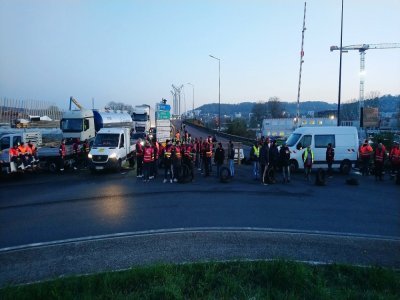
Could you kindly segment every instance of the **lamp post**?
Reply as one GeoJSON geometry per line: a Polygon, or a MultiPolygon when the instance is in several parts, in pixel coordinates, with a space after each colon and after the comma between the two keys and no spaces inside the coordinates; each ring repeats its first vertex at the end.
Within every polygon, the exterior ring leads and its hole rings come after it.
{"type": "Polygon", "coordinates": [[[341,2],[341,23],[340,50],[340,56],[339,75],[339,80],[338,99],[337,118],[337,126],[340,126],[340,119],[341,121],[340,115],[340,111],[341,93],[341,84],[342,66],[342,55],[343,51],[342,47],[343,33],[343,0],[341,2]]]}
{"type": "Polygon", "coordinates": [[[220,132],[221,123],[221,119],[220,102],[220,59],[212,55],[208,55],[212,58],[218,60],[219,68],[219,109],[218,126],[218,132],[220,132]]]}
{"type": "Polygon", "coordinates": [[[193,106],[192,105],[193,118],[195,119],[194,104],[194,84],[193,84],[189,82],[188,84],[187,82],[187,84],[192,86],[192,90],[193,92],[192,96],[193,106]]]}

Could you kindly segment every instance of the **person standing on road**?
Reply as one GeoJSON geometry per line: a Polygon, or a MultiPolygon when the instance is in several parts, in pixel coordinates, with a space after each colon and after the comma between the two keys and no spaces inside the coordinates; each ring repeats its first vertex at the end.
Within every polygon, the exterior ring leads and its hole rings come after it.
{"type": "Polygon", "coordinates": [[[172,144],[170,140],[166,140],[166,147],[164,148],[162,156],[165,170],[164,174],[164,178],[163,183],[166,183],[169,179],[170,183],[173,183],[173,179],[172,162],[172,152],[173,148],[172,144]]]}
{"type": "Polygon", "coordinates": [[[260,147],[257,141],[256,141],[251,149],[250,154],[250,158],[253,163],[253,179],[256,180],[258,179],[260,174],[259,165],[260,147]]]}
{"type": "Polygon", "coordinates": [[[79,138],[76,138],[75,140],[74,138],[74,142],[72,146],[74,162],[73,170],[77,170],[77,167],[80,163],[80,156],[81,158],[80,151],[80,142],[79,138]]]}
{"type": "Polygon", "coordinates": [[[62,139],[61,145],[59,147],[59,168],[60,172],[64,172],[64,168],[66,152],[65,139],[62,139]]]}
{"type": "Polygon", "coordinates": [[[143,182],[149,182],[152,165],[154,161],[154,148],[151,146],[149,141],[146,141],[145,147],[143,153],[143,169],[144,177],[143,182]]]}
{"type": "Polygon", "coordinates": [[[400,151],[399,144],[398,142],[394,142],[393,146],[390,152],[389,157],[391,163],[391,167],[392,175],[399,173],[400,169],[400,151]]]}
{"type": "Polygon", "coordinates": [[[334,161],[335,151],[334,153],[334,148],[333,148],[331,143],[329,143],[327,148],[326,151],[326,159],[328,166],[328,177],[331,178],[332,178],[332,165],[334,161]]]}
{"type": "Polygon", "coordinates": [[[362,167],[362,175],[364,176],[368,176],[369,174],[369,166],[371,155],[373,154],[373,150],[371,146],[369,144],[367,138],[364,142],[364,144],[360,146],[359,153],[361,159],[362,167]]]}
{"type": "Polygon", "coordinates": [[[266,177],[268,173],[269,159],[269,139],[264,139],[266,140],[263,140],[261,149],[260,150],[260,165],[261,167],[260,172],[262,172],[262,184],[266,185],[268,184],[267,181],[269,181],[266,177]]]}
{"type": "Polygon", "coordinates": [[[375,180],[378,180],[378,178],[381,182],[383,179],[383,171],[385,156],[386,155],[383,144],[381,143],[379,143],[375,151],[374,156],[375,176],[375,180]]]}
{"type": "Polygon", "coordinates": [[[208,177],[210,175],[210,171],[209,167],[211,163],[210,163],[212,156],[212,151],[211,144],[207,141],[209,140],[204,140],[202,150],[203,155],[204,171],[206,177],[208,177]]]}
{"type": "Polygon", "coordinates": [[[277,171],[279,162],[279,152],[278,148],[276,144],[276,140],[273,140],[270,146],[269,153],[269,173],[268,171],[269,176],[268,176],[272,183],[275,183],[275,172],[277,171]]]}
{"type": "Polygon", "coordinates": [[[233,142],[230,139],[228,147],[228,158],[229,164],[230,176],[233,177],[234,177],[235,172],[234,165],[234,161],[235,151],[233,142]]]}
{"type": "Polygon", "coordinates": [[[221,177],[220,176],[220,170],[222,165],[223,165],[225,158],[225,151],[222,146],[222,143],[218,143],[218,146],[215,152],[214,161],[217,167],[217,178],[221,177]]]}
{"type": "Polygon", "coordinates": [[[139,138],[136,144],[136,158],[137,174],[137,178],[142,178],[143,176],[143,160],[144,150],[142,144],[142,140],[139,138]]]}
{"type": "Polygon", "coordinates": [[[290,181],[290,152],[289,148],[285,142],[281,147],[279,154],[280,154],[280,163],[282,167],[283,181],[283,183],[289,183],[290,181]]]}
{"type": "Polygon", "coordinates": [[[90,145],[87,139],[86,138],[82,145],[81,150],[81,158],[82,166],[83,168],[87,168],[88,164],[88,155],[90,151],[90,145]]]}
{"type": "Polygon", "coordinates": [[[172,152],[173,173],[174,178],[173,181],[176,182],[177,182],[179,177],[180,177],[181,172],[182,156],[180,142],[178,141],[176,141],[175,145],[172,152]]]}
{"type": "Polygon", "coordinates": [[[314,153],[312,150],[310,144],[303,153],[303,160],[304,164],[305,176],[308,181],[310,180],[310,175],[312,167],[314,160],[314,153]]]}

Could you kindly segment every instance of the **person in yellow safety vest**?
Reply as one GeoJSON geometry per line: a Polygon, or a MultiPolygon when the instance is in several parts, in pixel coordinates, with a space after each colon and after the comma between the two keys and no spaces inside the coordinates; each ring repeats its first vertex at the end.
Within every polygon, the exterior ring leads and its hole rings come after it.
{"type": "Polygon", "coordinates": [[[259,164],[260,152],[260,148],[261,148],[258,142],[256,141],[251,149],[250,154],[250,158],[253,163],[253,179],[257,181],[260,175],[259,164]]]}
{"type": "Polygon", "coordinates": [[[314,161],[314,153],[312,150],[310,144],[303,153],[303,160],[304,164],[305,176],[307,180],[310,180],[310,175],[312,167],[312,165],[314,161]]]}
{"type": "Polygon", "coordinates": [[[207,141],[209,140],[204,140],[203,143],[202,150],[203,156],[204,172],[206,177],[208,177],[210,174],[210,169],[212,154],[212,147],[210,142],[207,141]]]}

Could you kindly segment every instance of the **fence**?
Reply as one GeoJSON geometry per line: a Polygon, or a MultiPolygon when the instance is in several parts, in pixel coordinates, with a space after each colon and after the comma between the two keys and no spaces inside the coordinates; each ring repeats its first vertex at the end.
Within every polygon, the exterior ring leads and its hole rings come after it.
{"type": "Polygon", "coordinates": [[[4,98],[0,98],[0,123],[11,125],[13,125],[17,119],[25,119],[29,120],[29,116],[36,116],[40,117],[47,116],[52,120],[61,120],[62,112],[56,104],[49,102],[45,101],[29,100],[23,100],[4,98]]]}

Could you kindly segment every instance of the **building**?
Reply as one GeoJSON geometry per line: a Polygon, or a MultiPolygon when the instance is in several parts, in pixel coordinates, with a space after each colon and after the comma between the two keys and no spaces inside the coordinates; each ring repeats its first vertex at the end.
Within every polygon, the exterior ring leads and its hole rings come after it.
{"type": "MultiPolygon", "coordinates": [[[[294,131],[297,126],[295,118],[283,118],[281,119],[265,119],[262,121],[261,132],[261,136],[275,136],[286,137],[290,135],[294,131]]],[[[333,117],[328,118],[299,118],[299,127],[304,127],[333,126],[337,126],[337,119],[333,117]]]]}

